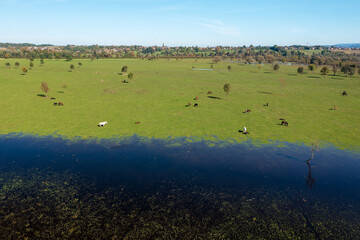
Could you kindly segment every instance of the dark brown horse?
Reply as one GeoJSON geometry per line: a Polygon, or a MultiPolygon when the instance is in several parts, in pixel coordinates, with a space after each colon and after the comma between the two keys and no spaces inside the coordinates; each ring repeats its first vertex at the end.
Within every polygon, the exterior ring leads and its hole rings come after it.
{"type": "Polygon", "coordinates": [[[208,95],[212,95],[212,91],[208,91],[207,93],[208,95]]]}
{"type": "Polygon", "coordinates": [[[288,126],[288,122],[287,121],[283,121],[282,120],[281,125],[288,126]]]}

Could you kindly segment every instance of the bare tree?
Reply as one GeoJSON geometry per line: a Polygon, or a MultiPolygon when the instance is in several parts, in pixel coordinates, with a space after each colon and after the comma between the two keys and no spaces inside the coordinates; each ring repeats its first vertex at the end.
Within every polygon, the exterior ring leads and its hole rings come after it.
{"type": "Polygon", "coordinates": [[[47,97],[47,94],[50,89],[48,86],[49,85],[45,82],[42,82],[40,89],[45,93],[45,97],[47,97]]]}
{"type": "Polygon", "coordinates": [[[64,89],[63,93],[64,92],[65,95],[65,89],[69,86],[65,83],[64,83],[60,86],[64,89]]]}
{"type": "Polygon", "coordinates": [[[334,77],[335,76],[338,70],[338,66],[337,65],[333,65],[332,68],[332,72],[334,73],[334,77]]]}

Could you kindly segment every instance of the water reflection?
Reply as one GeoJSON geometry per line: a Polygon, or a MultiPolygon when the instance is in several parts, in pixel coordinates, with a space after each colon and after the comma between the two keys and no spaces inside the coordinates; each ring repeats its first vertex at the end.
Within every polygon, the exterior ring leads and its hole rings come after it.
{"type": "Polygon", "coordinates": [[[313,142],[311,149],[311,155],[310,157],[306,162],[309,169],[308,175],[307,179],[306,184],[311,190],[312,188],[315,183],[315,179],[312,177],[311,172],[311,168],[310,161],[312,161],[314,157],[315,151],[319,152],[319,144],[314,144],[313,142]]]}
{"type": "Polygon", "coordinates": [[[185,138],[168,141],[133,137],[122,141],[114,140],[105,140],[97,142],[81,141],[70,142],[53,138],[46,139],[3,135],[0,139],[0,217],[0,238],[23,239],[215,239],[357,239],[360,227],[360,207],[358,203],[360,182],[360,156],[332,148],[323,148],[319,153],[316,148],[290,144],[280,147],[266,145],[211,143],[202,141],[194,143],[185,138]],[[312,189],[314,182],[310,169],[316,165],[317,186],[312,189]],[[311,150],[311,154],[306,166],[301,157],[309,154],[311,150]],[[307,174],[308,188],[304,183],[307,174]]]}

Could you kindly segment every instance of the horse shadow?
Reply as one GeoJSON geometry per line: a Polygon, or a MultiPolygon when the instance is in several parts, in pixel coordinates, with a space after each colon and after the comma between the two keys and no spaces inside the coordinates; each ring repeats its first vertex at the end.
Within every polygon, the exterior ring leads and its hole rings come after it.
{"type": "Polygon", "coordinates": [[[45,95],[43,94],[37,94],[37,96],[41,97],[45,97],[45,95]]]}
{"type": "Polygon", "coordinates": [[[208,98],[215,99],[220,99],[222,98],[211,96],[207,96],[208,98]]]}

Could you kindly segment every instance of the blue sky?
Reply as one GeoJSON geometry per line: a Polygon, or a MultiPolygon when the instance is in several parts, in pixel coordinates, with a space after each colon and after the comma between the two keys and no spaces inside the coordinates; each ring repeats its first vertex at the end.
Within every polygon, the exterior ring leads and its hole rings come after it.
{"type": "Polygon", "coordinates": [[[65,45],[69,44],[86,45],[96,44],[103,45],[159,45],[163,43],[167,46],[211,46],[224,45],[229,46],[256,45],[281,45],[306,44],[310,45],[360,42],[360,29],[357,25],[360,21],[360,0],[344,0],[340,1],[330,0],[236,0],[221,1],[209,0],[205,1],[169,0],[20,0],[0,0],[0,42],[12,42],[49,43],[57,45],[65,45]]]}

